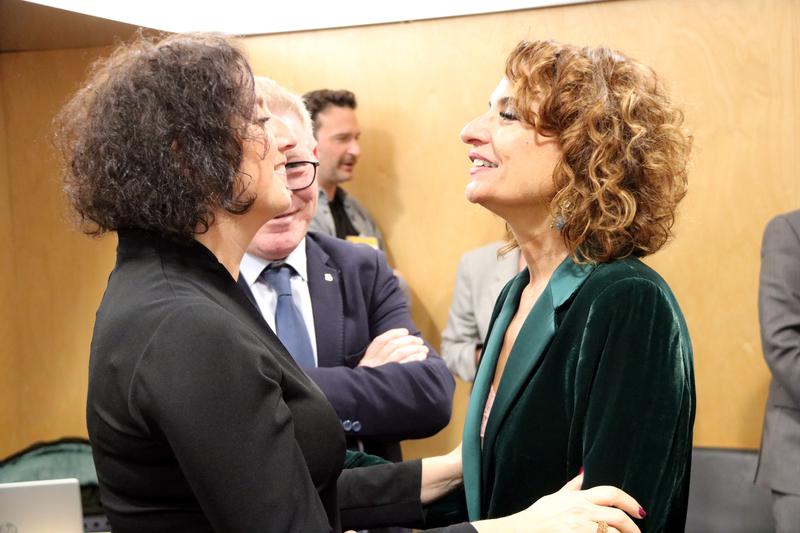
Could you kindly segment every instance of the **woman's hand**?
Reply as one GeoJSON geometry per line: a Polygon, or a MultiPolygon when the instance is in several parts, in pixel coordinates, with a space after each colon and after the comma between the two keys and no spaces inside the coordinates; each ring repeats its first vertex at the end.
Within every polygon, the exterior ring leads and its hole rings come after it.
{"type": "Polygon", "coordinates": [[[629,516],[643,517],[643,510],[636,500],[621,490],[610,486],[600,486],[580,491],[583,478],[582,474],[569,482],[557,492],[541,498],[528,508],[518,513],[503,518],[481,521],[472,523],[479,533],[501,532],[506,533],[560,533],[564,532],[597,533],[602,530],[599,524],[605,521],[608,533],[639,533],[639,529],[629,516]]]}
{"type": "Polygon", "coordinates": [[[463,484],[461,442],[457,447],[446,455],[422,459],[422,474],[420,498],[423,505],[434,501],[459,487],[463,484]]]}

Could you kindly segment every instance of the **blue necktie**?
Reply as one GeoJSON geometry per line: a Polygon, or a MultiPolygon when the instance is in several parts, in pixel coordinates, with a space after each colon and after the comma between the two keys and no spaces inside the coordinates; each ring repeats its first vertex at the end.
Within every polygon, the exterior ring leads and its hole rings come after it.
{"type": "Polygon", "coordinates": [[[316,367],[309,335],[302,316],[293,300],[290,284],[290,278],[293,268],[285,263],[278,266],[266,268],[261,275],[263,280],[277,292],[277,302],[275,318],[277,336],[301,368],[312,368],[316,367]]]}

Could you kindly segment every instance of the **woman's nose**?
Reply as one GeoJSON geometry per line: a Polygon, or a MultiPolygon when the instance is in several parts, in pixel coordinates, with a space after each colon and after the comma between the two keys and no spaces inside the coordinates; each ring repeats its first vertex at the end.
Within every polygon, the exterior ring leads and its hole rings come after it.
{"type": "Polygon", "coordinates": [[[486,122],[486,115],[484,114],[475,118],[466,124],[461,130],[460,135],[462,142],[472,145],[478,145],[487,143],[489,140],[489,134],[486,122]]]}

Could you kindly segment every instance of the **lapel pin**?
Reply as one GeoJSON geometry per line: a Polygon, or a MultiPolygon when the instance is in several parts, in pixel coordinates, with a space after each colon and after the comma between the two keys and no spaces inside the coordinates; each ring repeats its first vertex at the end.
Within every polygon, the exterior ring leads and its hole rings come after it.
{"type": "Polygon", "coordinates": [[[333,280],[333,276],[329,273],[325,273],[324,275],[324,279],[329,282],[332,282],[333,280]]]}

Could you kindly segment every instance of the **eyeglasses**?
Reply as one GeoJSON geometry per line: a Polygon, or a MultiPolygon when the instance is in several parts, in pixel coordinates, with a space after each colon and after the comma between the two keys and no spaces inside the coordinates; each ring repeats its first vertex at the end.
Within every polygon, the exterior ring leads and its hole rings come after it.
{"type": "Polygon", "coordinates": [[[292,191],[297,191],[305,189],[311,186],[315,180],[317,169],[320,163],[316,161],[295,161],[286,164],[286,170],[287,188],[292,191]]]}

